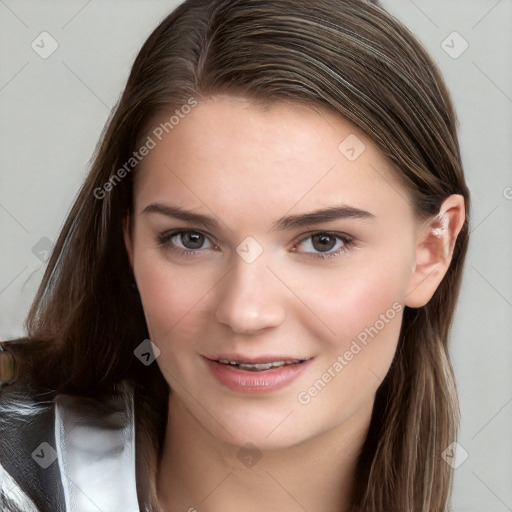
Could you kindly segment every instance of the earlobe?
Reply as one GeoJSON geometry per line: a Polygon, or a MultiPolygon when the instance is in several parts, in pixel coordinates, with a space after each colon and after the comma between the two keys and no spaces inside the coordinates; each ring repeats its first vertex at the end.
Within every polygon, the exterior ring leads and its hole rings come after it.
{"type": "Polygon", "coordinates": [[[415,264],[412,272],[405,303],[408,307],[417,308],[427,304],[435,292],[448,270],[457,238],[465,222],[465,207],[464,198],[460,195],[454,194],[445,199],[442,204],[438,215],[431,219],[419,229],[415,264]]]}

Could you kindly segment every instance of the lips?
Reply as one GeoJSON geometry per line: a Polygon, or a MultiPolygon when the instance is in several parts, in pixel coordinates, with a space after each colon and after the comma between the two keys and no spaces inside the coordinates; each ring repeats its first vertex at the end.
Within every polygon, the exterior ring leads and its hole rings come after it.
{"type": "Polygon", "coordinates": [[[234,391],[246,393],[266,393],[278,390],[288,385],[306,370],[313,358],[300,358],[278,355],[270,355],[255,357],[251,357],[232,354],[222,354],[204,358],[213,376],[224,386],[234,391]]]}

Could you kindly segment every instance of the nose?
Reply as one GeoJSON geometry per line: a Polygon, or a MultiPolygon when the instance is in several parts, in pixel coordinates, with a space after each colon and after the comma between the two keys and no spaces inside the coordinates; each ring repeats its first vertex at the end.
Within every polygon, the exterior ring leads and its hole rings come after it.
{"type": "Polygon", "coordinates": [[[255,334],[265,329],[282,325],[286,315],[285,305],[286,301],[282,285],[268,268],[262,258],[252,263],[248,263],[239,258],[234,267],[222,281],[222,285],[218,290],[219,294],[216,309],[216,317],[219,322],[227,326],[236,334],[255,334]]]}

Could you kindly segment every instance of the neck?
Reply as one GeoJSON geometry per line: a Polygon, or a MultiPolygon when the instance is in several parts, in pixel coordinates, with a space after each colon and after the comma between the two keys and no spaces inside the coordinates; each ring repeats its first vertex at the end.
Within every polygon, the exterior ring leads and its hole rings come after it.
{"type": "Polygon", "coordinates": [[[157,482],[159,500],[164,512],[188,511],[193,512],[254,512],[264,510],[332,512],[349,511],[357,461],[365,439],[370,420],[373,403],[369,404],[344,423],[313,438],[291,447],[260,452],[256,447],[247,446],[243,449],[218,440],[195,419],[177,398],[171,394],[167,428],[157,482]]]}

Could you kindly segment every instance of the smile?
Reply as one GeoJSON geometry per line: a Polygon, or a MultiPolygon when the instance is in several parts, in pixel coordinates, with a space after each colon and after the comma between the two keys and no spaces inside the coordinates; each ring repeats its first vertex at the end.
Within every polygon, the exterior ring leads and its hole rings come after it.
{"type": "Polygon", "coordinates": [[[293,360],[282,361],[278,361],[262,363],[247,363],[236,361],[230,361],[225,359],[217,361],[218,363],[228,365],[235,366],[242,369],[250,371],[264,371],[269,370],[273,368],[278,368],[284,366],[288,366],[294,364],[303,363],[309,359],[301,360],[297,359],[293,360]]]}
{"type": "Polygon", "coordinates": [[[295,359],[275,357],[267,357],[248,361],[246,357],[220,358],[209,358],[203,357],[211,373],[222,386],[236,392],[247,393],[269,393],[283,388],[291,383],[307,370],[313,358],[301,359],[295,359]]]}

